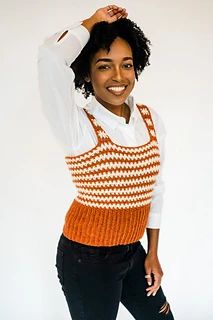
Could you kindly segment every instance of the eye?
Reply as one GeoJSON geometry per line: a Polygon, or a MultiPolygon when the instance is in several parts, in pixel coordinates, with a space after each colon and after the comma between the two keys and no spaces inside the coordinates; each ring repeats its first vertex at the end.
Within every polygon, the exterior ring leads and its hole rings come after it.
{"type": "Polygon", "coordinates": [[[132,68],[133,66],[133,64],[129,63],[125,64],[124,63],[124,67],[128,69],[132,68]]]}
{"type": "Polygon", "coordinates": [[[101,70],[105,70],[111,67],[108,65],[101,65],[97,68],[101,70]]]}

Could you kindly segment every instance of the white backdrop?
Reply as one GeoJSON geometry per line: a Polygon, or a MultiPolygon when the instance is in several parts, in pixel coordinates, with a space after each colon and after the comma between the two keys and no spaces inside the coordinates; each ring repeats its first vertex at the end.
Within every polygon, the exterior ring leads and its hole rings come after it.
{"type": "MultiPolygon", "coordinates": [[[[74,190],[62,150],[54,138],[42,113],[37,80],[37,53],[38,47],[45,37],[78,20],[89,17],[97,8],[113,3],[99,0],[86,0],[76,1],[68,0],[6,1],[1,0],[0,57],[1,115],[1,166],[0,191],[1,197],[0,224],[1,267],[0,276],[0,318],[4,320],[62,320],[69,319],[68,309],[56,275],[55,261],[56,247],[63,226],[65,214],[74,196],[74,190]]],[[[213,52],[212,36],[213,32],[213,0],[173,0],[121,1],[117,0],[115,4],[126,7],[130,18],[139,24],[153,44],[152,49],[151,64],[142,75],[134,91],[137,101],[151,106],[161,115],[167,129],[166,152],[166,161],[164,171],[166,190],[159,246],[159,257],[164,273],[162,286],[177,320],[213,320],[213,283],[212,279],[213,261],[211,244],[213,243],[212,230],[212,217],[213,211],[212,200],[213,156],[212,145],[213,133],[212,128],[213,112],[212,108],[213,52]]],[[[121,303],[117,318],[123,320],[134,319],[121,303]]],[[[144,235],[142,242],[146,250],[146,236],[144,235]]]]}

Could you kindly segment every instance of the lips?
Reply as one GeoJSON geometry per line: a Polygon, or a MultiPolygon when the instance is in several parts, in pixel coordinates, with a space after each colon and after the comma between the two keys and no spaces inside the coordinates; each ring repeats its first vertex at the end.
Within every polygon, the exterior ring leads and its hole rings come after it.
{"type": "Polygon", "coordinates": [[[107,87],[107,90],[111,93],[117,96],[122,95],[124,93],[127,86],[128,85],[121,85],[117,86],[111,86],[107,87]]]}

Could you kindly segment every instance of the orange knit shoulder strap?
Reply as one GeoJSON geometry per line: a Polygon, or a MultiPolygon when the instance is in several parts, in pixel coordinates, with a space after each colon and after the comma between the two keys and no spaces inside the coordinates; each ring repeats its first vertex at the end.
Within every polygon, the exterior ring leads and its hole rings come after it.
{"type": "MultiPolygon", "coordinates": [[[[140,104],[142,105],[137,104],[137,106],[140,112],[148,130],[150,137],[150,138],[155,140],[157,139],[153,121],[152,118],[151,113],[149,109],[146,105],[140,104]]],[[[94,129],[97,136],[97,138],[99,141],[103,141],[110,140],[110,138],[105,131],[98,123],[96,119],[89,111],[84,108],[84,110],[86,113],[94,129]]]]}
{"type": "Polygon", "coordinates": [[[137,104],[137,106],[143,118],[146,125],[151,138],[152,139],[157,139],[156,134],[155,128],[154,125],[152,118],[151,113],[148,107],[147,106],[142,104],[140,105],[137,104]]]}
{"type": "Polygon", "coordinates": [[[84,108],[84,110],[86,113],[94,129],[97,136],[97,138],[99,142],[102,141],[102,142],[106,140],[109,140],[109,138],[107,134],[103,128],[99,125],[96,119],[89,111],[84,108]]]}

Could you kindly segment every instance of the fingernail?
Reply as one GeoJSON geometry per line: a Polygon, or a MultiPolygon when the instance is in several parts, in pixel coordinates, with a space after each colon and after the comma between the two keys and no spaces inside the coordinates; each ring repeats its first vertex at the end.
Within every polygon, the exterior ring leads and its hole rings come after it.
{"type": "Polygon", "coordinates": [[[148,296],[152,295],[151,294],[150,291],[147,295],[148,296]]]}
{"type": "Polygon", "coordinates": [[[151,282],[148,282],[148,285],[151,285],[151,282]]]}
{"type": "Polygon", "coordinates": [[[155,296],[156,292],[152,294],[154,295],[152,296],[155,296]]]}

